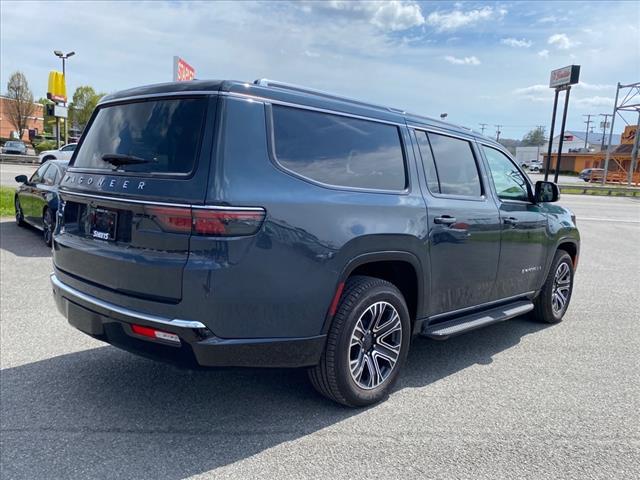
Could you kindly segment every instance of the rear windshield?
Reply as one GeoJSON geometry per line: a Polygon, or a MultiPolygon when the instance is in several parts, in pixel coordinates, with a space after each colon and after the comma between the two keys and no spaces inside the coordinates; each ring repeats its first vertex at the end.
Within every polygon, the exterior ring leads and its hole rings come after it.
{"type": "Polygon", "coordinates": [[[201,138],[207,103],[207,98],[192,98],[190,99],[166,99],[114,105],[100,108],[77,152],[73,166],[77,168],[101,169],[124,172],[188,174],[194,169],[201,138]]]}

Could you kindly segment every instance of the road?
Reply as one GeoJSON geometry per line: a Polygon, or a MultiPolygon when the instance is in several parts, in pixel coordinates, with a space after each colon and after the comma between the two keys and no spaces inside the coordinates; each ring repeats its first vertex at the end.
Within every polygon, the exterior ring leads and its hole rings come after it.
{"type": "Polygon", "coordinates": [[[18,228],[10,221],[0,223],[1,322],[0,449],[2,479],[84,479],[88,478],[209,479],[395,478],[484,479],[640,479],[640,386],[638,371],[640,324],[637,295],[640,282],[640,202],[628,198],[566,197],[562,201],[576,212],[583,241],[573,300],[563,323],[548,327],[520,318],[442,342],[416,338],[396,389],[386,402],[364,410],[350,410],[325,401],[314,392],[302,371],[244,369],[186,371],[140,358],[93,340],[71,328],[55,309],[48,280],[51,259],[37,232],[18,228]]]}
{"type": "Polygon", "coordinates": [[[16,186],[15,176],[19,175],[24,174],[30,177],[35,171],[39,165],[35,164],[31,165],[11,164],[5,163],[0,163],[0,186],[16,186]]]}

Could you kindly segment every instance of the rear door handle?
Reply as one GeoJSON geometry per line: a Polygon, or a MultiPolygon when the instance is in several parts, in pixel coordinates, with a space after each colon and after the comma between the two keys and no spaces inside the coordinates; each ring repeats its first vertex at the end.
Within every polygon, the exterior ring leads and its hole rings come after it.
{"type": "Polygon", "coordinates": [[[504,223],[508,225],[516,226],[518,224],[518,220],[514,217],[505,217],[503,220],[504,223]]]}
{"type": "Polygon", "coordinates": [[[448,215],[442,215],[444,216],[436,217],[434,219],[434,223],[439,224],[447,225],[451,225],[455,223],[456,222],[456,218],[448,215]]]}

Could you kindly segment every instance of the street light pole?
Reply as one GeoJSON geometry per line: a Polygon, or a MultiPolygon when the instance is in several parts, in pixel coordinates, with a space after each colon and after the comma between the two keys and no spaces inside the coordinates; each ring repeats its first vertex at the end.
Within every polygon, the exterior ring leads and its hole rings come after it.
{"type": "MultiPolygon", "coordinates": [[[[53,53],[62,60],[62,71],[66,89],[66,59],[76,54],[74,50],[65,54],[61,51],[57,50],[53,53]]],[[[66,145],[68,138],[68,111],[67,113],[67,117],[64,122],[65,126],[65,130],[64,139],[66,145]]],[[[60,137],[59,130],[59,121],[57,118],[57,132],[58,130],[57,136],[58,148],[60,147],[59,142],[60,137]]],[[[64,106],[67,107],[67,103],[65,99],[64,106]]]]}

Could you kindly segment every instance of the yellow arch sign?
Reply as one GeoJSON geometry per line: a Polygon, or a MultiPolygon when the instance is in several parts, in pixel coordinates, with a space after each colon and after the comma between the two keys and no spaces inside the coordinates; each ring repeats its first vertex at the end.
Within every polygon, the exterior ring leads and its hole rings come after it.
{"type": "Polygon", "coordinates": [[[49,74],[48,83],[47,98],[56,102],[67,102],[66,85],[64,76],[61,72],[55,71],[51,71],[49,74]]]}

